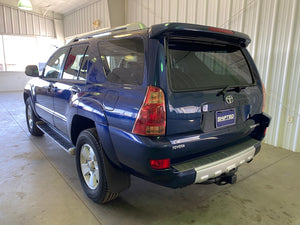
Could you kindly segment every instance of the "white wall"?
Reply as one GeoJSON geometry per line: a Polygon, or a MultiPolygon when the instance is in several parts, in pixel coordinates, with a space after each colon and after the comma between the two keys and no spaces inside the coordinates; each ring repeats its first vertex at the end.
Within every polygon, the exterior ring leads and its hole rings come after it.
{"type": "Polygon", "coordinates": [[[265,142],[273,145],[300,152],[300,59],[300,1],[298,0],[180,0],[127,0],[127,22],[142,22],[149,26],[153,24],[165,22],[187,22],[227,28],[243,32],[248,34],[252,38],[252,42],[248,48],[254,59],[259,70],[267,91],[266,107],[265,111],[273,117],[271,126],[268,130],[265,142]]]}
{"type": "Polygon", "coordinates": [[[27,81],[31,79],[31,77],[26,76],[24,72],[0,72],[0,92],[4,92],[21,91],[23,90],[27,81]]]}

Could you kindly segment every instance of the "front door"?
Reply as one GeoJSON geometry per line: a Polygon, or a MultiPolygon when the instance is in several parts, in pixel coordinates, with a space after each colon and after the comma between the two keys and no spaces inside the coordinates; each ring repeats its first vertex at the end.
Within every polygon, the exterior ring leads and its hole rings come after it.
{"type": "Polygon", "coordinates": [[[42,78],[35,88],[36,97],[36,101],[35,105],[37,114],[46,121],[51,124],[53,124],[53,117],[54,113],[53,102],[53,97],[55,90],[56,83],[61,73],[62,66],[64,61],[67,54],[68,48],[64,48],[59,50],[50,58],[45,67],[44,72],[42,78]]]}

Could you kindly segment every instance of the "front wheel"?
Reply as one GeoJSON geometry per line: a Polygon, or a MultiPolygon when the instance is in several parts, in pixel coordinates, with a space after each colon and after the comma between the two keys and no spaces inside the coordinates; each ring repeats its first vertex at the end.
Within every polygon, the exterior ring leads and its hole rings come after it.
{"type": "Polygon", "coordinates": [[[38,122],[39,121],[32,108],[31,102],[30,98],[27,98],[26,101],[26,120],[28,129],[31,134],[31,135],[36,136],[42,136],[43,134],[43,132],[36,126],[36,122],[38,122]]]}
{"type": "Polygon", "coordinates": [[[106,159],[105,159],[103,150],[98,137],[97,132],[95,128],[91,128],[81,132],[78,138],[76,146],[76,163],[78,175],[82,186],[85,192],[89,198],[98,203],[105,203],[110,201],[118,197],[118,193],[114,193],[110,191],[107,182],[106,173],[104,165],[106,159]]]}

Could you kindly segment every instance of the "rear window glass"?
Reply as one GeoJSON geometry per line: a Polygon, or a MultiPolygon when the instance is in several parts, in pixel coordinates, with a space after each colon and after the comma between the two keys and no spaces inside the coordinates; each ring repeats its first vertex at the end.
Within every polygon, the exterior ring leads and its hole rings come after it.
{"type": "Polygon", "coordinates": [[[104,69],[107,79],[111,82],[116,83],[136,85],[141,85],[143,81],[144,67],[144,49],[143,40],[140,38],[132,38],[128,39],[124,39],[107,41],[103,41],[98,44],[104,69]]]}
{"type": "Polygon", "coordinates": [[[206,43],[194,41],[176,40],[169,40],[168,45],[169,75],[171,86],[174,91],[205,90],[220,88],[223,88],[229,85],[232,86],[247,86],[253,84],[253,79],[247,62],[240,48],[235,46],[210,43],[206,43]]]}

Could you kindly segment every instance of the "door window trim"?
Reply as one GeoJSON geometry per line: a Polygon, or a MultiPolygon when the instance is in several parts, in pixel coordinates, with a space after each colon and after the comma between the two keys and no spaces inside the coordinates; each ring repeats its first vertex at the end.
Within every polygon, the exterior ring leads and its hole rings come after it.
{"type": "Polygon", "coordinates": [[[63,68],[60,72],[59,80],[63,82],[70,83],[68,82],[77,83],[86,83],[86,80],[88,79],[82,80],[77,79],[79,78],[80,71],[82,67],[83,61],[82,61],[78,71],[76,75],[76,79],[65,79],[64,80],[63,75],[65,71],[65,65],[66,61],[70,54],[73,48],[78,46],[79,47],[85,46],[85,49],[83,54],[83,58],[85,57],[87,52],[88,52],[89,48],[90,47],[88,43],[79,43],[81,44],[71,45],[67,56],[64,61],[63,68]]]}

